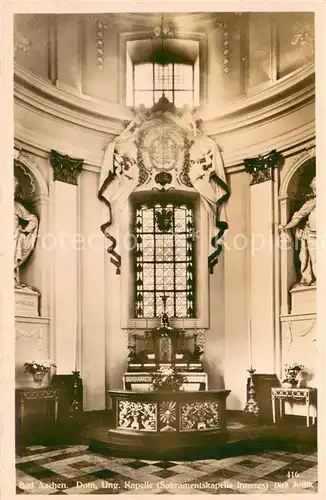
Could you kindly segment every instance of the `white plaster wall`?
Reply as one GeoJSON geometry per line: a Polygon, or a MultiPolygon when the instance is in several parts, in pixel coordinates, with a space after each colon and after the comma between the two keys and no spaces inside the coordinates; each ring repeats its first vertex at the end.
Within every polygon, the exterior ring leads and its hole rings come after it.
{"type": "MultiPolygon", "coordinates": [[[[318,349],[321,353],[319,342],[317,338],[317,323],[315,314],[307,314],[296,317],[294,316],[282,321],[281,334],[282,332],[282,355],[283,377],[284,375],[284,365],[296,362],[304,365],[304,375],[307,387],[315,387],[320,390],[323,382],[317,370],[318,362],[318,349]]],[[[306,411],[304,405],[300,404],[293,404],[287,403],[285,407],[285,412],[289,414],[305,415],[306,411]]]]}
{"type": "MultiPolygon", "coordinates": [[[[249,177],[245,172],[230,175],[229,180],[231,196],[227,206],[227,216],[229,227],[225,241],[226,246],[224,250],[225,274],[224,292],[225,296],[225,338],[224,369],[225,387],[232,391],[227,400],[227,409],[242,410],[246,400],[245,390],[248,365],[248,339],[247,328],[249,313],[249,257],[248,238],[250,233],[249,222],[249,177]],[[237,250],[236,245],[243,250],[237,250]]],[[[222,294],[222,290],[214,292],[222,294]]]]}
{"type": "MultiPolygon", "coordinates": [[[[106,337],[110,336],[111,330],[106,328],[105,316],[106,306],[105,283],[105,273],[106,261],[109,257],[104,248],[104,238],[100,230],[101,210],[101,202],[97,199],[98,175],[91,172],[83,171],[79,179],[81,194],[80,212],[79,214],[82,239],[82,246],[79,252],[81,275],[81,281],[79,290],[81,303],[80,310],[81,338],[81,374],[84,385],[84,410],[105,409],[105,388],[106,382],[105,373],[106,357],[105,353],[106,345],[106,337]]],[[[106,286],[110,288],[110,282],[106,286]]]]}
{"type": "Polygon", "coordinates": [[[15,373],[17,386],[29,385],[32,379],[30,374],[24,373],[24,362],[31,360],[41,360],[49,358],[49,320],[42,318],[28,318],[19,316],[15,318],[15,330],[16,336],[15,343],[15,373]]]}
{"type": "Polygon", "coordinates": [[[52,313],[51,319],[54,333],[54,349],[57,365],[57,374],[69,374],[77,367],[77,352],[76,348],[77,338],[77,257],[75,242],[77,231],[77,186],[58,181],[53,181],[50,187],[50,196],[52,212],[51,227],[53,246],[53,252],[52,313]]]}
{"type": "Polygon", "coordinates": [[[224,283],[224,255],[221,254],[218,262],[214,269],[214,273],[209,276],[209,307],[210,327],[206,333],[206,341],[203,359],[204,369],[208,375],[208,383],[209,389],[220,389],[225,388],[225,327],[224,304],[225,300],[223,291],[224,283]]]}
{"type": "MultiPolygon", "coordinates": [[[[121,295],[121,276],[117,275],[113,264],[109,262],[110,256],[106,255],[106,268],[107,284],[106,293],[107,313],[106,322],[107,326],[106,349],[105,353],[106,357],[106,379],[107,389],[122,389],[122,376],[127,367],[127,358],[128,354],[127,345],[127,339],[125,331],[121,329],[121,302],[129,298],[121,295]]],[[[106,404],[111,405],[111,401],[108,399],[106,404]]]]}
{"type": "Polygon", "coordinates": [[[273,181],[267,181],[250,187],[250,230],[252,242],[251,246],[250,265],[251,270],[250,283],[250,323],[252,347],[252,366],[259,373],[274,373],[275,369],[274,314],[275,316],[274,301],[274,238],[273,215],[274,208],[273,203],[273,181]]]}

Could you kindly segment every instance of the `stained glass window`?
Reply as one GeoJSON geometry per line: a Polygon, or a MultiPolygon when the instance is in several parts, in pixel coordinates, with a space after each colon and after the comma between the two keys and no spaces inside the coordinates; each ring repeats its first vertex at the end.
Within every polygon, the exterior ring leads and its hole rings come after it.
{"type": "Polygon", "coordinates": [[[191,107],[194,106],[195,81],[194,76],[194,67],[192,64],[176,63],[163,64],[151,63],[138,63],[134,65],[134,101],[133,105],[136,107],[143,103],[146,107],[150,107],[157,102],[164,92],[165,96],[178,107],[182,108],[186,104],[191,107]]]}
{"type": "Polygon", "coordinates": [[[161,316],[163,309],[162,295],[166,296],[167,312],[170,317],[188,318],[195,316],[195,288],[194,284],[195,268],[195,233],[194,210],[192,205],[188,203],[167,203],[152,202],[135,205],[135,230],[136,238],[135,261],[135,317],[140,318],[152,318],[161,316]]]}

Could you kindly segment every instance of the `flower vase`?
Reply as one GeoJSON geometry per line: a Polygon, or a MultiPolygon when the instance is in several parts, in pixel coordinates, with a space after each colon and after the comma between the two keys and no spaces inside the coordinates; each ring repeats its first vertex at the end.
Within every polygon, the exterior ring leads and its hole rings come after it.
{"type": "Polygon", "coordinates": [[[37,371],[32,373],[33,381],[33,386],[36,388],[38,388],[42,386],[46,372],[42,371],[37,371]]]}
{"type": "Polygon", "coordinates": [[[287,388],[297,388],[298,386],[298,381],[297,379],[291,378],[292,379],[287,379],[283,380],[282,385],[282,387],[287,388]]]}

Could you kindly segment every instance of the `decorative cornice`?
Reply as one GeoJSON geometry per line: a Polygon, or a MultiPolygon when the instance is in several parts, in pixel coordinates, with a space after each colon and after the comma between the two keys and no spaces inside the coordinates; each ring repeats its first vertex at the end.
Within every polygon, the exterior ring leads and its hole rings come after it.
{"type": "MultiPolygon", "coordinates": [[[[207,109],[203,108],[196,113],[195,120],[202,119],[202,133],[213,137],[261,124],[314,100],[315,95],[314,74],[314,65],[312,64],[280,80],[267,89],[249,97],[240,97],[232,103],[228,102],[223,108],[218,109],[211,106],[207,109]],[[215,116],[211,115],[213,108],[215,116]]],[[[34,109],[45,115],[51,115],[61,122],[71,123],[75,126],[109,134],[119,135],[124,127],[124,122],[134,119],[131,110],[121,104],[106,102],[78,94],[73,95],[59,89],[46,80],[15,64],[15,84],[14,93],[16,101],[22,103],[25,107],[34,109]]]]}
{"type": "Polygon", "coordinates": [[[313,102],[315,98],[315,78],[314,65],[310,64],[301,69],[296,71],[274,83],[264,90],[251,95],[240,97],[232,102],[227,102],[219,107],[208,106],[199,110],[196,114],[195,119],[202,118],[202,132],[207,135],[212,136],[216,136],[233,131],[256,126],[284,114],[309,102],[313,102]],[[211,116],[213,112],[215,116],[211,116]]]}
{"type": "MultiPolygon", "coordinates": [[[[287,132],[258,143],[237,149],[222,149],[223,157],[226,173],[232,173],[244,170],[243,157],[253,157],[263,151],[267,152],[277,148],[282,153],[284,157],[289,157],[300,153],[315,143],[315,125],[313,121],[296,129],[292,129],[287,132]]],[[[15,125],[15,142],[21,147],[28,151],[33,155],[47,159],[50,151],[54,146],[56,150],[67,151],[70,156],[78,156],[81,152],[84,159],[83,169],[97,173],[100,170],[103,151],[100,147],[98,150],[82,150],[76,147],[69,142],[65,142],[49,135],[31,130],[30,127],[17,123],[15,125]]],[[[110,142],[114,136],[107,136],[106,143],[110,142]]]]}
{"type": "Polygon", "coordinates": [[[130,109],[119,104],[102,101],[76,92],[75,96],[56,87],[49,81],[36,75],[15,63],[14,80],[14,95],[15,101],[21,103],[26,107],[37,111],[46,116],[54,117],[57,121],[70,123],[77,127],[107,134],[119,135],[123,128],[124,120],[133,120],[133,115],[130,109]]]}
{"type": "Polygon", "coordinates": [[[67,155],[64,155],[52,149],[50,153],[50,158],[51,164],[53,168],[54,174],[54,180],[55,180],[74,185],[77,185],[77,179],[79,174],[82,170],[84,160],[72,158],[67,155]]]}
{"type": "Polygon", "coordinates": [[[269,180],[273,180],[273,171],[275,167],[280,165],[283,158],[282,154],[274,150],[269,153],[265,155],[260,155],[257,157],[244,159],[244,168],[247,173],[251,174],[252,178],[251,185],[258,184],[269,180]]]}

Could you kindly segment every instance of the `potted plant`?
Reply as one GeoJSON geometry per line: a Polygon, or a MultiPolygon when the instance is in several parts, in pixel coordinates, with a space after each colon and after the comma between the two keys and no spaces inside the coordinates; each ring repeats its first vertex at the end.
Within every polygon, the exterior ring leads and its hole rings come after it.
{"type": "Polygon", "coordinates": [[[166,390],[175,391],[182,390],[182,386],[186,381],[186,377],[181,373],[176,370],[175,367],[160,367],[160,369],[153,374],[151,386],[153,391],[166,390]]]}
{"type": "Polygon", "coordinates": [[[299,373],[303,371],[304,367],[302,364],[296,363],[292,363],[294,364],[286,364],[285,367],[285,377],[282,382],[283,387],[298,387],[298,378],[299,373]]]}
{"type": "Polygon", "coordinates": [[[36,385],[41,386],[44,378],[46,374],[50,371],[52,367],[56,367],[56,364],[51,360],[47,359],[47,360],[36,361],[34,360],[28,361],[24,363],[24,369],[25,373],[29,373],[31,374],[36,385]]]}

